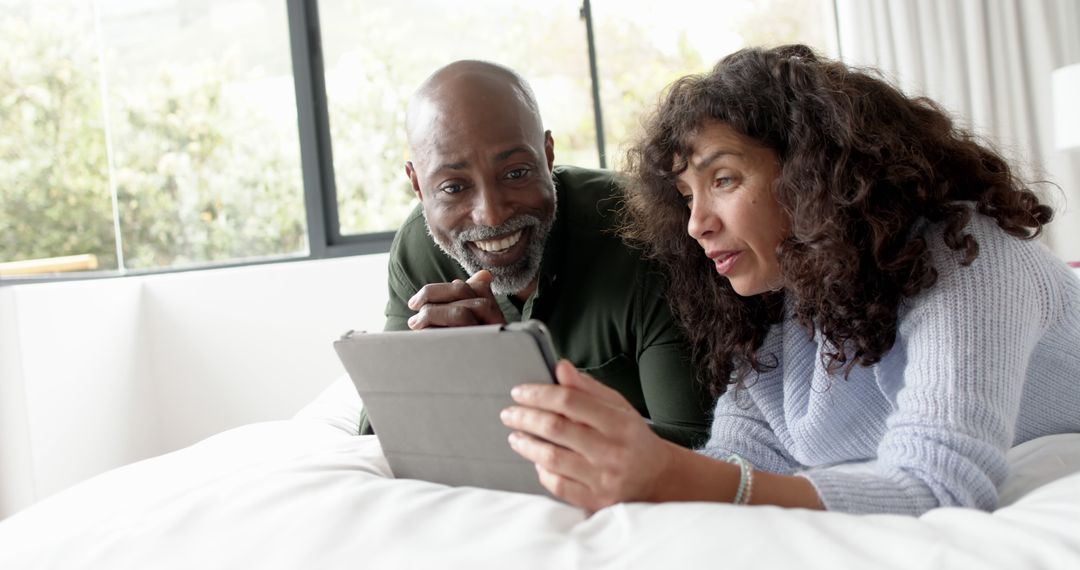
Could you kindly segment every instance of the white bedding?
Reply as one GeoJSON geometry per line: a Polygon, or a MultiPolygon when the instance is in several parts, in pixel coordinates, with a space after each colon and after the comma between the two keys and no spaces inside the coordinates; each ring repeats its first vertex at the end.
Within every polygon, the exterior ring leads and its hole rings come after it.
{"type": "Polygon", "coordinates": [[[152,569],[491,568],[677,568],[681,567],[758,568],[1080,568],[1080,434],[1054,436],[1022,444],[1009,455],[1015,471],[1001,492],[1005,506],[991,514],[965,509],[936,509],[921,517],[869,516],[699,503],[619,505],[587,518],[580,511],[548,498],[468,488],[453,488],[417,481],[391,479],[376,438],[349,435],[359,403],[349,385],[338,382],[292,420],[255,424],[225,432],[182,450],[113,470],[49,498],[0,523],[0,570],[51,568],[152,569]]]}

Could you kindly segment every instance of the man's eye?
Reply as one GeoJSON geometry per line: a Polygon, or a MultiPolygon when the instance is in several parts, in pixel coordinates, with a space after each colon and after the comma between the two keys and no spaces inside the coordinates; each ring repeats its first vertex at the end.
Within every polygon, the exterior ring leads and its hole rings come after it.
{"type": "Polygon", "coordinates": [[[530,173],[531,169],[522,167],[511,170],[507,172],[506,177],[513,180],[520,179],[524,178],[530,173]]]}
{"type": "Polygon", "coordinates": [[[462,191],[463,189],[462,185],[458,184],[447,184],[440,187],[439,190],[440,191],[447,194],[456,194],[462,191]]]}

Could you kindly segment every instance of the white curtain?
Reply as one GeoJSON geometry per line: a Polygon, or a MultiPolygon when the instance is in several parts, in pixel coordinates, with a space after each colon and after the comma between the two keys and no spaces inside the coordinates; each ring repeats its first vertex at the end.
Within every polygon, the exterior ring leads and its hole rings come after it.
{"type": "Polygon", "coordinates": [[[1043,184],[1039,191],[1057,214],[1046,231],[1046,243],[1066,260],[1080,260],[1080,149],[1058,150],[1054,148],[1054,121],[1051,97],[1051,72],[1058,67],[1080,62],[1080,0],[836,0],[841,57],[848,64],[877,67],[909,94],[925,95],[944,105],[960,123],[987,139],[1016,165],[1027,180],[1049,180],[1061,188],[1043,184]]]}

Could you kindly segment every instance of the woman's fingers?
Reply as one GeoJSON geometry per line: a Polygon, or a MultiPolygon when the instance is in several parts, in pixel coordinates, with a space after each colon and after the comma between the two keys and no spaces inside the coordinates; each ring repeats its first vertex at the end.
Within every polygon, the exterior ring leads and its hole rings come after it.
{"type": "Polygon", "coordinates": [[[590,488],[580,482],[552,472],[537,464],[536,469],[540,483],[553,495],[572,505],[585,509],[590,516],[598,510],[611,504],[600,500],[590,488]]]}
{"type": "Polygon", "coordinates": [[[560,385],[574,388],[593,395],[608,404],[623,409],[634,409],[619,392],[594,379],[589,375],[579,371],[567,359],[562,359],[556,364],[556,377],[560,385]]]}
{"type": "Polygon", "coordinates": [[[538,466],[550,472],[580,483],[588,488],[595,474],[595,470],[584,456],[574,450],[556,445],[549,441],[545,441],[525,432],[517,431],[510,434],[508,440],[513,450],[538,466]]]}
{"type": "Polygon", "coordinates": [[[650,496],[659,472],[667,462],[663,456],[663,442],[651,431],[638,413],[618,394],[563,361],[556,367],[561,384],[524,384],[513,388],[511,395],[516,405],[506,408],[501,415],[504,424],[516,430],[510,441],[514,450],[537,465],[544,486],[557,497],[592,511],[626,500],[641,500],[650,496]]]}
{"type": "MultiPolygon", "coordinates": [[[[524,384],[515,387],[511,392],[511,396],[515,403],[522,407],[554,413],[593,429],[603,434],[608,434],[625,420],[626,410],[615,407],[594,395],[569,386],[550,384],[524,384]]],[[[549,435],[541,431],[527,430],[545,437],[549,435]]]]}
{"type": "Polygon", "coordinates": [[[511,433],[509,440],[513,449],[527,459],[534,463],[541,484],[553,495],[571,504],[585,509],[591,513],[617,502],[605,498],[600,487],[599,472],[586,459],[576,452],[559,447],[522,432],[511,433]]]}
{"type": "Polygon", "coordinates": [[[587,458],[606,452],[607,443],[602,434],[587,424],[575,421],[562,414],[550,411],[522,406],[512,406],[503,410],[500,415],[503,424],[510,428],[538,436],[558,446],[581,453],[587,458]]]}

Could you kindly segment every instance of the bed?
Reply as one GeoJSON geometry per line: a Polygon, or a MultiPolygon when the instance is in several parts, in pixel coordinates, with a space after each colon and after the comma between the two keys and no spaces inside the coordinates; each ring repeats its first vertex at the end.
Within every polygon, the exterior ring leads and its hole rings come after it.
{"type": "Polygon", "coordinates": [[[871,516],[699,503],[617,505],[587,518],[582,511],[545,497],[392,479],[376,437],[351,435],[361,402],[344,376],[290,420],[253,424],[221,433],[185,449],[112,470],[44,500],[0,523],[0,569],[177,569],[488,568],[668,568],[713,566],[728,568],[1080,568],[1080,434],[1057,435],[1027,442],[1011,451],[1012,474],[1002,489],[1002,507],[993,513],[951,508],[934,510],[921,517],[871,516]]]}

